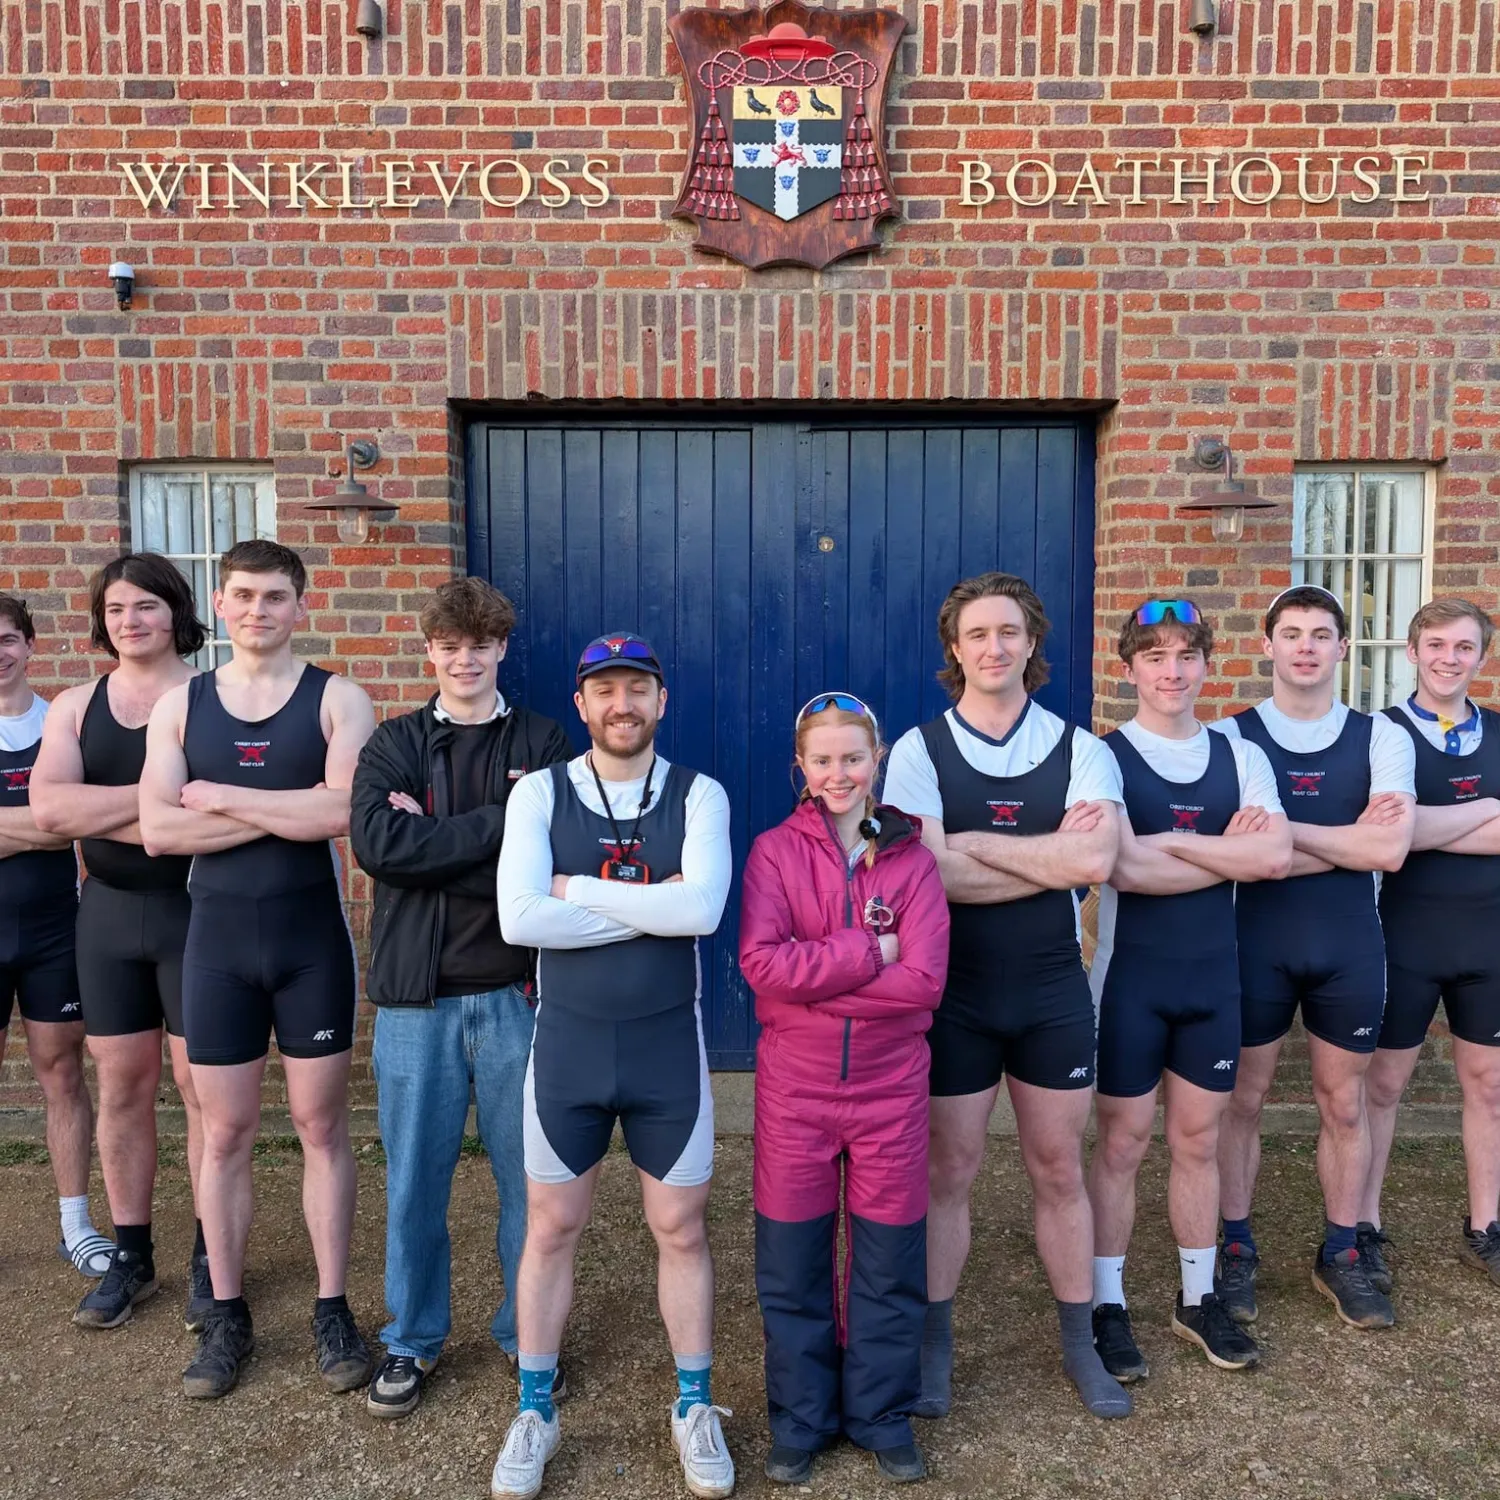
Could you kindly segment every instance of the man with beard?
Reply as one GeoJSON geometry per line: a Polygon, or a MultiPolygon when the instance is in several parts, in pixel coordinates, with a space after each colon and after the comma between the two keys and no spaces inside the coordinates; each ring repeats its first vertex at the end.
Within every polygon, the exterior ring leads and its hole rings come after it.
{"type": "Polygon", "coordinates": [[[575,1249],[590,1215],[595,1183],[617,1117],[641,1182],[644,1210],[659,1251],[658,1299],[677,1366],[677,1391],[670,1408],[670,1432],[691,1493],[706,1498],[731,1494],[735,1474],[709,1388],[714,1280],[705,1219],[713,1161],[713,1111],[699,1008],[698,938],[716,931],[730,885],[729,810],[723,787],[708,777],[658,759],[653,743],[667,700],[662,666],[648,642],[624,633],[599,638],[585,648],[577,665],[575,703],[593,742],[588,754],[521,779],[510,798],[497,878],[500,925],[507,943],[537,948],[540,1003],[525,1090],[525,1157],[529,1185],[528,1224],[518,1288],[520,1402],[493,1472],[492,1495],[524,1500],[539,1493],[544,1467],[561,1440],[553,1402],[558,1353],[571,1300],[575,1249]]]}
{"type": "MultiPolygon", "coordinates": [[[[147,722],[157,700],[198,673],[184,658],[201,649],[205,636],[187,579],[169,560],[152,553],[118,557],[96,573],[91,583],[91,643],[117,660],[113,671],[59,695],[49,715],[33,779],[32,800],[38,826],[80,841],[87,872],[77,916],[77,966],[85,1029],[99,1084],[98,1142],[118,1248],[103,1281],[83,1298],[72,1319],[80,1326],[110,1330],[130,1320],[134,1307],[157,1291],[152,1232],[152,1198],[157,1162],[156,1104],[165,1027],[174,1077],[186,1111],[188,1168],[195,1195],[203,1145],[182,1025],[182,963],[190,910],[187,856],[152,856],[143,848],[139,820],[139,782],[145,762],[147,722]]],[[[201,1219],[189,1263],[186,1327],[199,1330],[213,1300],[201,1219]]]]}

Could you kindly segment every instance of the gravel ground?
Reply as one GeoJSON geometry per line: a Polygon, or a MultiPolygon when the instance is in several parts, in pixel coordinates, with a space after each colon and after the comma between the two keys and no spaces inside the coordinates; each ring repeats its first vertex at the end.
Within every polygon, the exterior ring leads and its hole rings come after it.
{"type": "MultiPolygon", "coordinates": [[[[1495,1416],[1500,1398],[1500,1290],[1459,1264],[1452,1253],[1462,1208],[1462,1161],[1455,1141],[1403,1142],[1393,1170],[1388,1225],[1397,1242],[1399,1328],[1365,1335],[1342,1326],[1308,1282],[1320,1222],[1309,1141],[1268,1140],[1261,1203],[1263,1368],[1243,1376],[1217,1372],[1166,1330],[1177,1269],[1164,1209],[1165,1171],[1159,1147],[1148,1166],[1128,1281],[1139,1340],[1154,1366],[1131,1422],[1102,1424],[1087,1418],[1059,1370],[1052,1303],[1030,1245],[1028,1197],[1012,1141],[994,1142],[977,1197],[975,1250],[957,1306],[959,1403],[949,1421],[920,1428],[932,1469],[927,1495],[1211,1500],[1214,1496],[1492,1496],[1500,1492],[1495,1416]]],[[[0,1251],[0,1348],[4,1348],[0,1497],[79,1495],[95,1500],[450,1497],[482,1498],[514,1397],[514,1382],[486,1333],[498,1281],[493,1259],[493,1190],[483,1161],[463,1160],[453,1204],[455,1335],[416,1415],[393,1425],[368,1419],[359,1396],[329,1397],[317,1382],[310,1357],[311,1260],[299,1212],[300,1159],[283,1142],[262,1150],[248,1292],[256,1314],[258,1351],[239,1390],[221,1404],[185,1402],[176,1379],[192,1345],[179,1320],[191,1220],[181,1156],[169,1157],[159,1181],[158,1260],[164,1290],[121,1330],[100,1334],[74,1328],[67,1318],[84,1284],[57,1256],[51,1177],[36,1148],[11,1144],[0,1162],[6,1233],[0,1251]]],[[[626,1160],[608,1162],[596,1217],[581,1250],[577,1297],[565,1349],[573,1395],[563,1408],[564,1445],[548,1470],[548,1496],[669,1497],[685,1494],[666,1435],[672,1366],[654,1308],[652,1250],[626,1160]]],[[[716,1399],[737,1411],[727,1428],[746,1496],[776,1493],[759,1475],[766,1444],[752,1260],[750,1141],[723,1141],[713,1212],[720,1287],[716,1399]]],[[[364,1148],[351,1300],[369,1333],[380,1326],[383,1200],[379,1150],[364,1148]]],[[[886,1493],[867,1456],[846,1447],[820,1458],[809,1493],[846,1500],[886,1493]]]]}

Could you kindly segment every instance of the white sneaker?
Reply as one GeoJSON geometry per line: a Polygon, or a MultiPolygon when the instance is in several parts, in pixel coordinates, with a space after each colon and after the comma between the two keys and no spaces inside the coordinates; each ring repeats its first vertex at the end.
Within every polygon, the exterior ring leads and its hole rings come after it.
{"type": "Polygon", "coordinates": [[[681,1462],[688,1491],[702,1500],[719,1500],[732,1494],[735,1482],[734,1466],[725,1443],[720,1418],[731,1416],[732,1412],[726,1408],[699,1403],[691,1406],[685,1417],[678,1416],[678,1403],[674,1401],[670,1409],[673,1441],[681,1462]]]}
{"type": "Polygon", "coordinates": [[[550,1422],[545,1422],[536,1410],[527,1410],[520,1413],[510,1426],[492,1474],[491,1495],[498,1500],[532,1500],[542,1489],[545,1464],[556,1452],[560,1442],[559,1424],[555,1414],[550,1422]]]}

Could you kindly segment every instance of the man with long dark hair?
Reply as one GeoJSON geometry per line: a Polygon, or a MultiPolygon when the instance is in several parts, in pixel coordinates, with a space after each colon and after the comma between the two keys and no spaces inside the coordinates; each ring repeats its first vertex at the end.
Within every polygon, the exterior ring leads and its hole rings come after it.
{"type": "Polygon", "coordinates": [[[40,829],[29,804],[30,782],[50,705],[28,685],[27,668],[37,635],[27,604],[13,595],[0,594],[0,1058],[13,1006],[19,1001],[31,1067],[45,1099],[47,1144],[58,1192],[62,1235],[58,1250],[87,1278],[105,1274],[115,1247],[92,1227],[87,1197],[92,1130],[92,1105],[82,1070],[83,1030],[74,955],[78,863],[69,839],[40,829]]]}
{"type": "MultiPolygon", "coordinates": [[[[197,674],[187,661],[205,642],[188,581],[170,561],[154,553],[118,557],[96,573],[90,584],[91,644],[115,659],[113,670],[62,693],[51,708],[33,778],[32,803],[39,828],[81,841],[86,872],[77,919],[77,966],[85,1029],[99,1084],[97,1140],[118,1246],[105,1278],[84,1297],[73,1317],[80,1326],[105,1329],[121,1326],[157,1288],[151,1222],[157,1155],[156,1104],[165,1027],[174,1075],[186,1112],[189,1174],[195,1190],[202,1147],[200,1118],[182,1033],[181,975],[189,912],[187,856],[152,856],[143,848],[139,820],[139,782],[146,755],[146,724],[159,697],[197,674]]],[[[186,1327],[199,1328],[212,1299],[201,1221],[189,1261],[186,1327]]]]}
{"type": "Polygon", "coordinates": [[[1080,953],[1075,889],[1107,880],[1116,859],[1123,792],[1117,763],[1097,739],[1039,706],[1031,695],[1048,680],[1043,648],[1049,627],[1040,598],[1023,579],[996,571],[955,584],[940,609],[938,623],[952,708],[939,719],[906,733],[893,748],[883,800],[922,818],[922,837],[936,857],[950,905],[951,947],[946,989],[931,1030],[931,1119],[927,1318],[918,1416],[941,1417],[949,1410],[953,1352],[951,1308],[970,1243],[969,1195],[983,1159],[988,1123],[1003,1077],[1014,1109],[1021,1156],[1034,1190],[1036,1246],[1056,1298],[1065,1371],[1091,1414],[1120,1419],[1132,1411],[1130,1395],[1107,1373],[1093,1344],[1093,1222],[1083,1173],[1082,1146],[1094,1079],[1096,1016],[1080,953]]]}

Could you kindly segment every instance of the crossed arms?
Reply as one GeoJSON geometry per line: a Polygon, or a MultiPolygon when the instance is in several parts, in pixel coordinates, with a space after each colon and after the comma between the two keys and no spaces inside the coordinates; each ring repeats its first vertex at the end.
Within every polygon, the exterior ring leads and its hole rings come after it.
{"type": "Polygon", "coordinates": [[[332,675],[325,686],[319,715],[327,744],[324,783],[314,788],[274,791],[189,779],[182,739],[188,696],[188,683],[169,691],[154,706],[148,728],[146,762],[139,788],[139,816],[143,845],[151,855],[208,853],[236,847],[270,834],[298,842],[316,842],[348,834],[350,789],[360,750],[374,729],[373,707],[363,690],[346,679],[332,675]]]}

